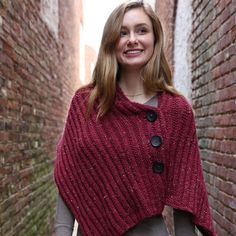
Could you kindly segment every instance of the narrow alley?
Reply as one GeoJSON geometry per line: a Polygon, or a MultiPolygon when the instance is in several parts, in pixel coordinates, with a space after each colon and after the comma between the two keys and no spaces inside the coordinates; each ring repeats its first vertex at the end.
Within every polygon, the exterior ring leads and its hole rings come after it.
{"type": "MultiPolygon", "coordinates": [[[[87,43],[84,34],[84,23],[83,0],[0,0],[0,236],[44,236],[53,235],[57,195],[57,190],[54,182],[53,171],[56,154],[56,146],[62,134],[70,102],[76,90],[91,80],[92,73],[96,60],[98,49],[87,43]]],[[[165,51],[171,66],[175,87],[186,96],[194,110],[202,164],[214,226],[218,236],[236,236],[236,230],[236,0],[227,0],[223,1],[215,0],[158,0],[152,2],[155,10],[163,25],[165,40],[165,51]]],[[[164,214],[170,235],[174,236],[173,227],[172,210],[167,207],[164,214]]],[[[102,11],[103,1],[100,8],[96,11],[102,11]]],[[[91,16],[91,21],[96,21],[95,17],[91,16]]]]}

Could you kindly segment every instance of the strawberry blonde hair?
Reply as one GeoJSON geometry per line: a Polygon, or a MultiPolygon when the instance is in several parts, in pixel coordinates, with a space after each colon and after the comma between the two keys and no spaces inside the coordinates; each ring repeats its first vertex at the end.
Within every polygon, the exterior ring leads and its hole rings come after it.
{"type": "Polygon", "coordinates": [[[141,1],[129,1],[118,6],[110,15],[105,25],[97,60],[93,73],[90,85],[92,88],[89,98],[88,105],[88,115],[90,114],[96,100],[98,99],[98,117],[104,116],[110,109],[114,101],[116,90],[116,84],[119,77],[119,65],[116,58],[115,47],[120,37],[120,32],[124,15],[128,11],[137,8],[142,8],[145,13],[151,19],[155,39],[154,52],[150,59],[143,68],[141,74],[143,80],[145,91],[149,92],[155,92],[166,91],[179,96],[178,91],[173,86],[171,71],[165,56],[163,46],[163,30],[160,21],[150,5],[141,1]]]}

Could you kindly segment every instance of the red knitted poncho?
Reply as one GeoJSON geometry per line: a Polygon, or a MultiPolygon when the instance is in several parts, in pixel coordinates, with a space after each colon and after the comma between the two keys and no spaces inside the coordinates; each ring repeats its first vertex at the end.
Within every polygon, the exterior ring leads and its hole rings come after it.
{"type": "Polygon", "coordinates": [[[65,202],[79,223],[83,235],[94,236],[117,236],[122,234],[145,218],[155,215],[161,214],[165,205],[191,212],[193,216],[193,222],[207,235],[214,236],[214,233],[202,171],[195,126],[193,112],[190,106],[182,96],[174,96],[166,92],[160,93],[158,97],[158,107],[154,107],[129,101],[118,86],[115,101],[110,111],[102,119],[96,119],[97,114],[94,110],[90,118],[85,117],[89,92],[88,88],[79,89],[72,100],[63,135],[57,147],[54,177],[60,193],[65,202]]]}

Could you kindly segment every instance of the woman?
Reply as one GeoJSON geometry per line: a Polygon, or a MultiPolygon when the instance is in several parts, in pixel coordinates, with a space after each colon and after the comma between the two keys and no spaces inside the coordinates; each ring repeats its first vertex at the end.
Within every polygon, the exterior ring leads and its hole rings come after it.
{"type": "Polygon", "coordinates": [[[80,235],[111,236],[109,235],[142,236],[166,236],[168,233],[161,214],[165,205],[169,205],[175,209],[175,227],[176,235],[194,235],[195,224],[204,235],[215,235],[212,225],[205,186],[202,173],[193,114],[192,110],[188,103],[173,87],[170,70],[163,52],[163,34],[161,25],[155,13],[150,6],[142,1],[132,1],[121,5],[112,12],[105,25],[100,49],[91,84],[78,90],[72,100],[63,136],[57,147],[57,157],[55,165],[55,180],[63,201],[59,199],[56,227],[58,236],[64,229],[60,226],[65,225],[65,216],[60,212],[63,207],[75,217],[79,223],[80,235]]]}

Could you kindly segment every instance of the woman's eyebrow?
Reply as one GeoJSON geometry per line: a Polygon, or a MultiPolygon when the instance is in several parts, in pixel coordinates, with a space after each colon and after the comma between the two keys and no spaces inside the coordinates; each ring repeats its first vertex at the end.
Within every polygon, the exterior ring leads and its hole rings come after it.
{"type": "MultiPolygon", "coordinates": [[[[144,26],[149,27],[149,25],[145,23],[140,23],[133,26],[137,27],[144,26]]],[[[124,25],[123,26],[122,24],[121,29],[128,29],[128,26],[124,25]]]]}

